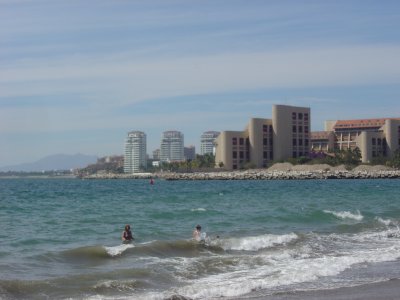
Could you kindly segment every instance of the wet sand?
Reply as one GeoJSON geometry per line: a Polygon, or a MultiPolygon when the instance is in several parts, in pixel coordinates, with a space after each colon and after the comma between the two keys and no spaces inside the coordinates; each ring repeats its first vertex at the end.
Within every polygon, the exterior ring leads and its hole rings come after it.
{"type": "Polygon", "coordinates": [[[322,299],[327,300],[375,300],[379,299],[392,300],[396,300],[400,299],[400,279],[393,279],[388,281],[363,285],[358,286],[324,290],[306,291],[302,291],[287,293],[281,293],[269,296],[258,297],[260,296],[249,297],[246,299],[259,300],[318,300],[322,299]]]}

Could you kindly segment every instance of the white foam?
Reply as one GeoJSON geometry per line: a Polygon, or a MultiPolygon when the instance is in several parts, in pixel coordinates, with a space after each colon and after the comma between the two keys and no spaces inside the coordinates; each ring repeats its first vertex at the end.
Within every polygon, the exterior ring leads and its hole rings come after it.
{"type": "Polygon", "coordinates": [[[198,211],[199,212],[203,212],[207,210],[204,208],[195,208],[190,210],[193,212],[198,211]]]}
{"type": "Polygon", "coordinates": [[[379,217],[375,217],[375,221],[376,220],[381,223],[387,226],[392,225],[396,225],[392,220],[388,219],[386,220],[379,217]]]}
{"type": "Polygon", "coordinates": [[[286,285],[312,281],[316,280],[321,277],[334,276],[356,264],[367,263],[374,263],[398,259],[400,256],[399,248],[395,247],[390,247],[385,249],[376,249],[365,251],[357,251],[347,255],[337,256],[325,255],[320,257],[314,258],[289,259],[272,261],[267,265],[259,266],[255,266],[251,268],[220,274],[194,280],[191,284],[179,289],[177,293],[195,299],[203,299],[223,297],[238,297],[259,289],[266,289],[286,285]]]}
{"type": "Polygon", "coordinates": [[[134,248],[135,246],[132,244],[120,244],[122,245],[114,246],[110,247],[104,246],[104,248],[109,255],[114,257],[115,256],[121,255],[123,252],[130,248],[134,248]]]}
{"type": "Polygon", "coordinates": [[[347,211],[343,211],[339,212],[327,210],[323,210],[324,214],[325,213],[331,214],[338,218],[343,219],[350,219],[358,221],[361,221],[364,217],[360,212],[358,209],[356,214],[347,211]]]}
{"type": "MultiPolygon", "coordinates": [[[[239,297],[260,289],[272,289],[289,285],[315,281],[322,277],[335,276],[357,264],[376,263],[395,260],[400,258],[400,239],[396,237],[391,237],[387,235],[391,230],[376,232],[368,232],[353,234],[334,234],[326,235],[310,234],[311,243],[328,243],[332,248],[328,251],[315,251],[315,247],[310,247],[309,243],[302,246],[300,242],[292,247],[286,247],[265,252],[251,253],[226,253],[220,256],[232,260],[232,264],[221,264],[217,267],[222,271],[217,274],[204,274],[199,276],[196,272],[196,265],[202,265],[210,259],[209,257],[173,258],[173,264],[178,272],[174,276],[181,281],[181,285],[165,291],[155,292],[145,292],[139,295],[135,294],[136,299],[164,299],[174,295],[186,296],[192,299],[212,299],[222,297],[239,297]],[[183,277],[176,276],[178,274],[183,277]]],[[[218,241],[224,243],[231,243],[233,248],[259,249],[263,244],[284,243],[298,238],[297,234],[292,233],[284,235],[266,235],[223,240],[218,241]]],[[[336,284],[333,279],[332,288],[336,284]]]]}
{"type": "Polygon", "coordinates": [[[234,238],[225,239],[220,241],[219,245],[225,250],[251,251],[257,251],[261,249],[267,248],[278,245],[285,244],[298,238],[298,237],[294,232],[289,234],[279,235],[268,234],[259,236],[250,237],[234,238]]]}

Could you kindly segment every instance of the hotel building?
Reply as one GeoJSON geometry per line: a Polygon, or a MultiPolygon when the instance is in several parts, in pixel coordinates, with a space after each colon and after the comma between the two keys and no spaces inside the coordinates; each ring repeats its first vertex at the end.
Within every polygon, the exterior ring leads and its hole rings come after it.
{"type": "Polygon", "coordinates": [[[146,169],[147,165],[146,144],[146,133],[139,131],[133,131],[128,133],[128,135],[125,141],[124,166],[124,172],[129,174],[141,172],[146,169]]]}
{"type": "Polygon", "coordinates": [[[180,161],[184,161],[184,136],[181,132],[177,131],[167,131],[163,133],[161,142],[160,151],[160,161],[165,162],[180,161]]]}
{"type": "Polygon", "coordinates": [[[184,159],[187,160],[194,160],[196,158],[196,154],[195,147],[194,145],[191,145],[187,147],[184,147],[184,159]]]}
{"type": "Polygon", "coordinates": [[[200,154],[202,155],[209,154],[213,154],[215,153],[214,144],[215,139],[217,138],[220,133],[221,132],[213,131],[206,131],[201,135],[200,154]]]}
{"type": "Polygon", "coordinates": [[[311,145],[310,140],[310,108],[281,105],[273,105],[272,110],[272,119],[251,118],[248,124],[244,131],[225,131],[221,132],[214,142],[216,149],[216,166],[222,166],[226,169],[231,170],[239,169],[247,165],[251,165],[258,168],[266,167],[272,160],[281,160],[309,155],[311,145]]]}
{"type": "Polygon", "coordinates": [[[400,118],[382,118],[378,119],[341,120],[333,121],[325,121],[325,132],[312,133],[311,142],[313,151],[318,151],[327,152],[333,150],[343,150],[359,148],[362,156],[362,162],[367,163],[377,157],[391,157],[400,147],[400,118]]]}
{"type": "Polygon", "coordinates": [[[153,160],[160,160],[160,149],[157,149],[152,152],[153,154],[153,160]]]}

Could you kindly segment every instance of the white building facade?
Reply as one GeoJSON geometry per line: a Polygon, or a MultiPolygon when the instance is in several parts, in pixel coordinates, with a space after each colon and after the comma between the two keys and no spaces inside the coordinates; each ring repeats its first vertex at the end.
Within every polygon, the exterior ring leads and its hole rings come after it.
{"type": "Polygon", "coordinates": [[[200,153],[201,155],[210,154],[215,154],[215,147],[214,143],[215,139],[219,136],[220,132],[214,131],[206,131],[208,132],[204,132],[201,136],[200,153]]]}
{"type": "Polygon", "coordinates": [[[177,131],[167,131],[163,133],[161,142],[160,151],[160,161],[165,162],[180,161],[184,161],[184,136],[181,132],[177,131]]]}
{"type": "Polygon", "coordinates": [[[128,133],[128,135],[125,141],[124,164],[124,172],[129,174],[142,172],[146,169],[147,165],[146,144],[146,133],[139,131],[133,131],[128,133]]]}

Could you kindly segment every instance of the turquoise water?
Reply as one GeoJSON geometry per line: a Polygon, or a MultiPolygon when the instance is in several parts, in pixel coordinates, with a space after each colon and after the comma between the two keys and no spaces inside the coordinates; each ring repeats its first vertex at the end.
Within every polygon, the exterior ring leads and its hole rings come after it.
{"type": "Polygon", "coordinates": [[[0,181],[0,299],[47,298],[74,298],[165,299],[175,294],[198,299],[209,299],[221,297],[241,298],[251,294],[268,295],[300,289],[318,289],[352,285],[400,277],[398,266],[400,255],[400,205],[399,180],[222,181],[157,181],[152,185],[146,180],[10,179],[0,181]],[[208,236],[204,244],[190,241],[195,224],[201,224],[208,236]],[[131,224],[136,242],[126,245],[121,244],[121,233],[126,223],[131,224]]]}

